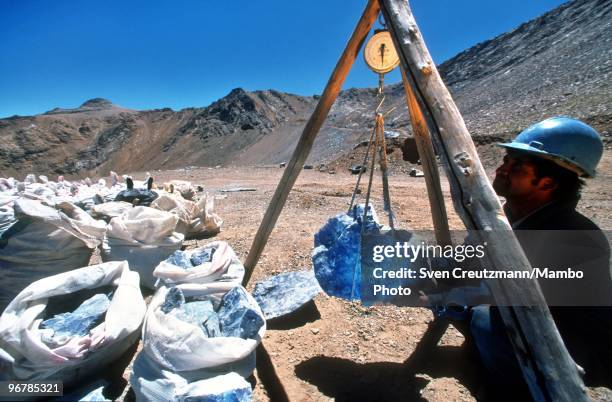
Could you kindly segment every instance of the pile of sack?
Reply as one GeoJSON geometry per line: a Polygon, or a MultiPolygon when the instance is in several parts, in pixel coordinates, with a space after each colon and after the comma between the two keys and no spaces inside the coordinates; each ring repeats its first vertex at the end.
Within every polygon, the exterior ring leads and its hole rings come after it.
{"type": "Polygon", "coordinates": [[[173,180],[156,189],[152,178],[148,172],[145,181],[137,181],[128,176],[123,177],[124,181],[114,172],[110,172],[110,187],[103,178],[94,183],[90,178],[71,182],[59,176],[57,183],[44,176],[27,175],[22,183],[12,178],[0,178],[0,227],[2,231],[4,216],[3,205],[10,201],[11,197],[19,197],[37,200],[46,205],[53,207],[62,202],[70,202],[88,212],[96,219],[102,219],[107,222],[123,213],[132,206],[148,206],[175,214],[179,219],[177,230],[188,238],[210,236],[218,233],[223,222],[221,218],[213,213],[214,198],[203,192],[203,188],[197,185],[197,189],[188,181],[173,180]]]}
{"type": "Polygon", "coordinates": [[[122,356],[142,336],[143,348],[136,360],[130,381],[139,400],[177,400],[193,397],[210,397],[225,400],[247,401],[251,399],[251,385],[245,380],[255,369],[255,349],[265,334],[265,318],[256,302],[240,284],[244,276],[244,268],[231,247],[223,241],[214,241],[194,250],[181,251],[184,238],[208,236],[219,232],[223,220],[212,212],[214,198],[198,191],[199,199],[188,182],[174,183],[169,192],[152,189],[152,179],[140,184],[126,177],[127,189],[113,173],[110,188],[103,180],[93,183],[89,179],[72,183],[60,177],[57,182],[29,174],[23,182],[0,178],[0,308],[4,311],[0,317],[0,380],[59,380],[70,386],[122,356]],[[147,309],[140,290],[141,286],[156,291],[147,309]],[[89,266],[93,253],[99,248],[103,263],[89,266]]]}
{"type": "Polygon", "coordinates": [[[125,260],[129,262],[130,268],[140,274],[141,285],[154,290],[155,280],[152,272],[159,263],[173,253],[181,248],[184,239],[183,235],[175,231],[178,220],[176,216],[170,213],[147,207],[140,206],[129,209],[121,215],[112,219],[107,227],[106,237],[102,246],[102,261],[120,261],[125,260]]]}
{"type": "MultiPolygon", "coordinates": [[[[201,234],[204,222],[199,217],[191,221],[189,226],[182,225],[186,222],[181,219],[174,209],[169,212],[154,208],[152,203],[152,207],[137,206],[126,210],[118,216],[111,219],[107,227],[106,236],[102,249],[102,261],[128,260],[132,269],[140,273],[142,285],[151,289],[155,288],[156,279],[153,275],[153,271],[159,263],[181,248],[185,237],[186,227],[201,234]]],[[[188,274],[183,271],[181,273],[188,276],[185,280],[195,280],[193,275],[207,277],[208,271],[199,267],[188,274]]],[[[225,261],[238,260],[233,253],[222,260],[225,261]]],[[[225,247],[218,256],[220,262],[222,254],[226,252],[225,247]]],[[[215,225],[217,231],[220,225],[215,225]]],[[[220,267],[215,266],[218,272],[220,267]]],[[[206,197],[202,201],[206,203],[206,197]]]]}
{"type": "Polygon", "coordinates": [[[0,178],[0,195],[14,195],[37,200],[51,206],[64,201],[70,202],[88,211],[93,205],[109,201],[120,191],[122,186],[116,180],[116,174],[112,173],[113,185],[109,187],[104,179],[100,179],[94,183],[88,178],[79,181],[69,182],[60,175],[57,182],[51,181],[47,177],[42,175],[38,177],[32,174],[28,174],[22,183],[12,178],[0,178]]]}

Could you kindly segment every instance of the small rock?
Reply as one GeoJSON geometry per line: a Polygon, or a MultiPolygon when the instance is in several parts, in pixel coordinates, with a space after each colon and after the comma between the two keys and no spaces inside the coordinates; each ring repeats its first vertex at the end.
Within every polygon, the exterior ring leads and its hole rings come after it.
{"type": "Polygon", "coordinates": [[[414,177],[423,177],[424,175],[425,174],[421,171],[417,169],[414,168],[410,170],[409,175],[409,176],[414,177]]]}
{"type": "Polygon", "coordinates": [[[190,261],[193,266],[198,266],[203,264],[207,262],[211,262],[216,249],[213,247],[207,247],[209,248],[204,248],[193,252],[190,258],[190,261]]]}
{"type": "Polygon", "coordinates": [[[256,283],[252,295],[260,306],[266,319],[270,319],[280,317],[289,314],[302,306],[311,300],[322,291],[315,277],[313,270],[295,271],[283,273],[268,278],[262,281],[256,283]]]}
{"type": "Polygon", "coordinates": [[[160,308],[164,313],[168,314],[172,310],[183,305],[185,302],[185,298],[183,292],[178,288],[174,287],[169,290],[167,294],[164,302],[160,308]]]}
{"type": "Polygon", "coordinates": [[[240,287],[235,287],[225,294],[222,299],[218,314],[221,326],[222,336],[239,337],[244,339],[255,338],[259,330],[264,324],[264,320],[250,305],[245,291],[240,287]]]}

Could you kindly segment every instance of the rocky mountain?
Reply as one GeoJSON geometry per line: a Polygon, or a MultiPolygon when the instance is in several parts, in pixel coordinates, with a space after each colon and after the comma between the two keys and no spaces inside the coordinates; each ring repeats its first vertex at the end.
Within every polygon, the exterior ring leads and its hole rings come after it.
{"type": "Polygon", "coordinates": [[[177,112],[167,109],[140,111],[125,109],[103,99],[91,99],[75,109],[54,109],[41,115],[26,117],[16,116],[0,120],[0,176],[36,172],[72,174],[91,172],[103,174],[110,170],[127,171],[180,167],[190,165],[212,165],[223,164],[235,158],[241,151],[257,142],[265,135],[304,123],[304,117],[314,104],[314,99],[271,91],[258,91],[250,93],[236,88],[225,97],[204,108],[189,108],[177,112]]]}
{"type": "MultiPolygon", "coordinates": [[[[77,174],[88,172],[103,174],[110,170],[129,171],[176,168],[192,165],[210,166],[233,164],[251,165],[276,163],[289,159],[305,123],[316,106],[317,98],[294,95],[271,90],[250,92],[237,88],[208,107],[177,110],[166,109],[137,111],[123,108],[103,99],[91,99],[75,109],[55,109],[37,116],[0,119],[0,176],[22,175],[26,172],[77,174]]],[[[476,142],[481,145],[486,164],[488,143],[510,137],[531,123],[552,115],[565,114],[581,118],[599,129],[608,144],[612,127],[612,92],[610,88],[612,65],[612,2],[605,0],[577,0],[565,4],[504,34],[468,49],[440,65],[439,69],[476,142]]],[[[377,102],[375,89],[348,89],[341,93],[315,143],[308,162],[329,162],[352,152],[354,145],[369,137],[373,112],[377,102]]],[[[402,86],[398,84],[386,87],[385,112],[393,109],[386,118],[386,126],[407,136],[411,132],[402,86]]]]}

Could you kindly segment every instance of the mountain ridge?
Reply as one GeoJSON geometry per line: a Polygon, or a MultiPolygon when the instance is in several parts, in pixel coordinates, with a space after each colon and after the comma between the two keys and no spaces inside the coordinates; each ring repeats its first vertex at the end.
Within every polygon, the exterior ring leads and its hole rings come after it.
{"type": "MultiPolygon", "coordinates": [[[[110,170],[128,171],[177,168],[186,166],[253,165],[278,163],[289,158],[306,122],[316,105],[319,96],[301,96],[273,90],[249,91],[236,87],[225,96],[205,107],[186,108],[177,111],[167,108],[140,111],[123,108],[106,99],[94,98],[73,109],[56,108],[36,116],[15,116],[0,120],[0,175],[22,174],[26,172],[68,174],[106,173],[110,170]]],[[[611,113],[612,44],[605,34],[612,31],[612,1],[584,0],[567,3],[510,31],[465,50],[438,66],[440,72],[463,116],[470,132],[478,144],[487,145],[494,139],[507,139],[531,123],[556,114],[572,115],[594,125],[609,143],[611,113]]],[[[308,163],[327,163],[351,152],[356,144],[368,138],[373,122],[373,110],[378,102],[375,88],[350,88],[341,92],[315,142],[308,163]]],[[[401,83],[385,87],[386,99],[382,110],[391,111],[386,118],[387,128],[409,136],[411,130],[401,83]]]]}

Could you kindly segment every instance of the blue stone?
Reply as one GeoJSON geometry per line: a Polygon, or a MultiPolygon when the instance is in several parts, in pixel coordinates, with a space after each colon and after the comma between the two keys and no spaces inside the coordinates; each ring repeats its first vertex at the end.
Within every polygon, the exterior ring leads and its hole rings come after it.
{"type": "MultiPolygon", "coordinates": [[[[340,214],[330,219],[314,236],[315,248],[312,253],[312,257],[315,276],[322,289],[329,295],[351,300],[360,300],[361,273],[360,250],[363,215],[365,210],[363,204],[354,207],[349,214],[340,214]]],[[[377,231],[381,228],[374,210],[370,204],[366,220],[364,231],[377,231]]]]}
{"type": "Polygon", "coordinates": [[[110,400],[103,395],[104,386],[100,387],[95,389],[86,395],[79,399],[79,402],[104,402],[110,400]]]}
{"type": "Polygon", "coordinates": [[[53,317],[42,322],[41,329],[52,329],[54,332],[51,342],[59,344],[74,336],[83,336],[89,333],[90,330],[103,321],[106,312],[110,304],[110,300],[108,296],[104,294],[97,294],[92,297],[84,301],[77,309],[72,312],[58,314],[53,317]]]}
{"type": "Polygon", "coordinates": [[[212,247],[208,247],[202,249],[194,250],[191,255],[191,264],[194,266],[198,266],[204,263],[212,261],[212,258],[216,248],[212,247]]]}
{"type": "MultiPolygon", "coordinates": [[[[378,217],[371,203],[368,207],[368,211],[366,216],[365,231],[378,231],[383,226],[379,224],[378,217]]],[[[364,215],[365,208],[365,204],[359,204],[355,205],[351,211],[350,216],[355,220],[361,225],[364,215]]]]}
{"type": "Polygon", "coordinates": [[[184,269],[188,269],[194,267],[190,260],[189,255],[186,251],[177,250],[168,257],[165,261],[166,262],[174,265],[184,269]]]}
{"type": "Polygon", "coordinates": [[[262,310],[266,319],[276,318],[290,313],[296,310],[311,300],[322,291],[315,277],[313,270],[304,270],[284,273],[270,277],[260,282],[256,283],[252,294],[262,310]]]}
{"type": "Polygon", "coordinates": [[[255,338],[260,328],[264,325],[264,321],[257,311],[251,307],[246,293],[242,288],[237,286],[233,288],[223,296],[218,313],[221,329],[223,336],[232,337],[239,337],[244,339],[255,338]]]}
{"type": "Polygon", "coordinates": [[[212,302],[207,300],[208,301],[197,301],[187,302],[178,308],[171,311],[171,314],[184,321],[201,327],[204,333],[209,337],[216,337],[221,335],[219,319],[214,309],[212,302]]]}
{"type": "Polygon", "coordinates": [[[230,391],[226,391],[222,393],[214,395],[201,396],[197,397],[188,397],[184,398],[184,402],[248,402],[252,401],[252,391],[250,387],[244,387],[246,388],[235,389],[230,391]]]}
{"type": "Polygon", "coordinates": [[[69,393],[65,393],[61,396],[48,399],[44,399],[50,402],[73,402],[77,401],[82,402],[104,402],[112,400],[104,396],[105,388],[109,387],[109,382],[103,378],[99,380],[96,380],[81,382],[73,388],[69,393]]]}
{"type": "Polygon", "coordinates": [[[167,314],[174,309],[182,306],[185,302],[185,298],[183,293],[178,287],[173,287],[169,289],[164,302],[160,308],[163,312],[167,314]]]}

